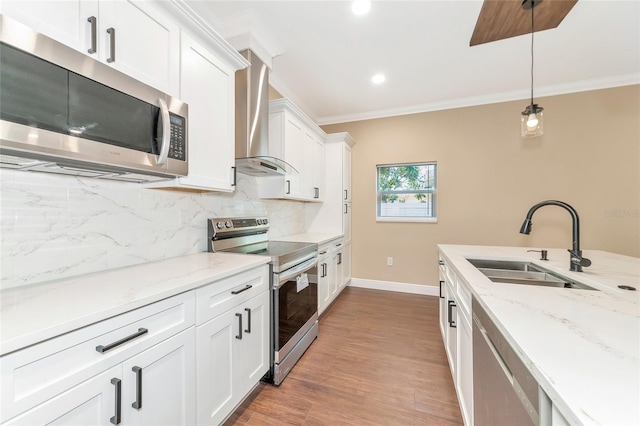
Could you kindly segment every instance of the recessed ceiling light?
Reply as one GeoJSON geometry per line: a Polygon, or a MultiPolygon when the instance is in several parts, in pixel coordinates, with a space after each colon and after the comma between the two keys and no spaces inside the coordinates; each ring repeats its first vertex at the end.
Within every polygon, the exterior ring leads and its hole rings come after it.
{"type": "Polygon", "coordinates": [[[383,74],[377,74],[373,76],[371,80],[374,84],[380,84],[384,82],[386,78],[383,74]]]}
{"type": "Polygon", "coordinates": [[[371,4],[370,0],[353,0],[352,3],[352,8],[351,6],[352,12],[356,15],[361,15],[365,14],[370,10],[371,4]]]}

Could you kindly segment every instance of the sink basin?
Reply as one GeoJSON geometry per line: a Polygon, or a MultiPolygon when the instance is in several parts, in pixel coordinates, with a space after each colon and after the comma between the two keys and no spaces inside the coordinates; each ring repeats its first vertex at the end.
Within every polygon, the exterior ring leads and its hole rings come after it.
{"type": "Polygon", "coordinates": [[[548,270],[530,262],[522,261],[512,261],[485,259],[466,259],[493,282],[500,283],[529,285],[575,289],[595,290],[596,289],[548,270]]]}
{"type": "Polygon", "coordinates": [[[532,263],[525,261],[508,261],[504,260],[482,259],[466,259],[477,268],[497,270],[522,271],[528,271],[532,270],[536,271],[540,271],[541,269],[532,263]]]}

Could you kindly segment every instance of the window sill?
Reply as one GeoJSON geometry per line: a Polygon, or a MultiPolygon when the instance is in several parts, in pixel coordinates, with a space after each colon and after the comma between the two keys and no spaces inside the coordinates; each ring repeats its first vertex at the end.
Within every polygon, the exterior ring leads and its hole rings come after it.
{"type": "Polygon", "coordinates": [[[409,223],[437,223],[437,218],[430,218],[408,217],[376,217],[376,222],[386,222],[409,223]]]}

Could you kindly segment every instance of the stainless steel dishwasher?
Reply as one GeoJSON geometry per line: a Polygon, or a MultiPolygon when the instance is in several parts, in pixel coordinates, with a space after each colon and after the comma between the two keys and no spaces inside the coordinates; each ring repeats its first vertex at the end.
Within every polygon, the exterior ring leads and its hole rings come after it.
{"type": "Polygon", "coordinates": [[[474,425],[479,426],[499,426],[513,425],[524,426],[540,424],[539,407],[539,394],[537,382],[480,305],[474,297],[472,301],[473,323],[473,357],[474,425]]]}

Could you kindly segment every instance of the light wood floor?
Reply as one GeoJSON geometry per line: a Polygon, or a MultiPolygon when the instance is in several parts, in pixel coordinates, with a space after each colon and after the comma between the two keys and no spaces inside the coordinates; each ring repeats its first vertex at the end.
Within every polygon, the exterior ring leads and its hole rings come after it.
{"type": "Polygon", "coordinates": [[[230,418],[224,425],[462,425],[462,420],[438,326],[438,297],[432,297],[348,287],[320,321],[319,336],[279,387],[261,383],[249,398],[230,418]]]}

